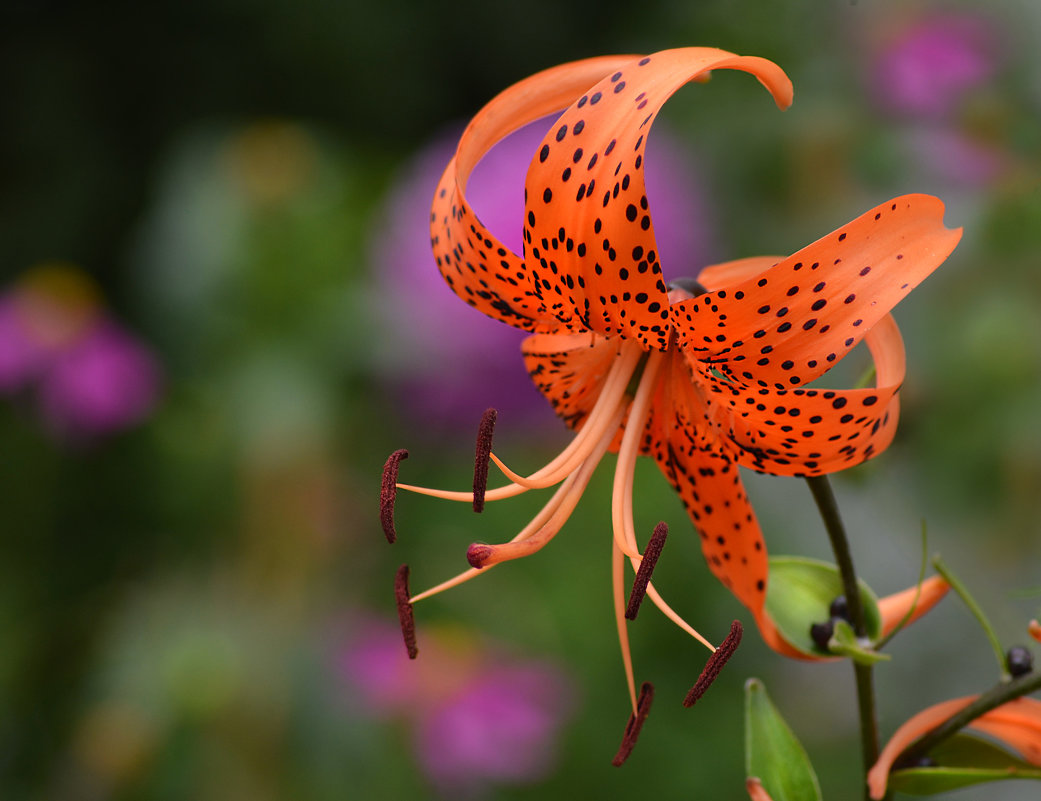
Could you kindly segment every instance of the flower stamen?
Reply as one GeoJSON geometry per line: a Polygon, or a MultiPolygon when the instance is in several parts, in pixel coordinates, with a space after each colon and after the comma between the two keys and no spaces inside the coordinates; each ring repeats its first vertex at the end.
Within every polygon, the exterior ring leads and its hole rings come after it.
{"type": "Polygon", "coordinates": [[[494,429],[497,417],[497,411],[493,408],[489,408],[484,412],[479,426],[476,444],[473,489],[473,508],[475,513],[483,512],[487,487],[489,467],[489,456],[491,451],[494,429]]]}
{"type": "Polygon", "coordinates": [[[402,564],[397,571],[394,588],[399,620],[409,659],[415,659],[418,654],[414,616],[412,605],[409,599],[408,581],[409,577],[409,568],[407,564],[402,564]]]}
{"type": "Polygon", "coordinates": [[[476,543],[469,547],[466,558],[474,568],[482,568],[506,561],[530,555],[544,547],[564,526],[577,505],[599,463],[609,447],[621,418],[620,409],[601,437],[594,450],[567,479],[541,513],[511,542],[495,545],[476,543]]]}
{"type": "Polygon", "coordinates": [[[396,532],[394,522],[394,510],[396,498],[397,480],[399,465],[402,460],[408,458],[408,451],[404,449],[398,449],[388,457],[383,470],[380,495],[380,519],[382,528],[389,543],[393,544],[396,540],[396,532]]]}
{"type": "Polygon", "coordinates": [[[591,412],[572,441],[562,452],[545,466],[529,476],[523,476],[512,470],[492,452],[489,457],[514,484],[533,489],[545,488],[556,484],[565,476],[574,471],[581,462],[588,458],[591,451],[607,431],[617,432],[618,427],[615,418],[619,406],[627,405],[626,395],[629,382],[646,353],[636,345],[624,345],[608,374],[591,412]]]}
{"type": "Polygon", "coordinates": [[[627,722],[622,741],[616,754],[611,763],[617,767],[621,766],[627,759],[635,746],[640,732],[649,712],[654,693],[653,685],[645,681],[641,686],[639,700],[634,711],[627,722]]]}
{"type": "Polygon", "coordinates": [[[664,521],[658,523],[644,552],[636,576],[625,613],[625,617],[630,620],[635,620],[647,590],[651,575],[661,553],[668,533],[668,527],[664,521]]]}
{"type": "Polygon", "coordinates": [[[702,697],[717,677],[727,662],[732,656],[740,643],[743,631],[741,623],[735,619],[732,624],[730,632],[720,646],[710,657],[695,684],[688,692],[683,702],[683,707],[691,707],[702,697]]]}

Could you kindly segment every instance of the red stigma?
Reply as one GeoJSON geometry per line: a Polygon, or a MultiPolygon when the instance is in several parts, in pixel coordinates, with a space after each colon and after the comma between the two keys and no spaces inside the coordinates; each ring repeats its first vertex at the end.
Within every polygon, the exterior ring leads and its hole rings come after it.
{"type": "Polygon", "coordinates": [[[493,434],[498,412],[493,408],[489,408],[484,412],[479,426],[476,443],[473,489],[473,509],[477,514],[483,511],[487,486],[489,469],[489,457],[492,447],[493,434]]]}
{"type": "Polygon", "coordinates": [[[662,551],[667,536],[668,530],[666,523],[660,521],[655,528],[651,538],[642,556],[642,560],[636,576],[625,613],[625,617],[630,620],[635,620],[642,602],[645,596],[648,584],[655,566],[662,551]]]}
{"type": "Polygon", "coordinates": [[[479,543],[475,543],[470,545],[467,551],[467,560],[472,567],[479,569],[484,567],[486,561],[493,551],[492,547],[488,545],[479,543]]]}
{"type": "Polygon", "coordinates": [[[732,656],[740,643],[743,631],[741,623],[735,620],[732,624],[730,632],[718,649],[711,655],[695,684],[687,694],[683,702],[683,707],[691,707],[702,697],[717,677],[727,662],[732,656]]]}
{"type": "Polygon", "coordinates": [[[409,568],[407,564],[403,564],[399,568],[396,575],[394,588],[398,614],[405,645],[410,659],[415,659],[418,654],[413,608],[410,602],[410,594],[408,585],[409,573],[409,568]]]}
{"type": "Polygon", "coordinates": [[[622,741],[612,763],[616,767],[620,767],[628,758],[636,744],[640,732],[649,712],[654,693],[653,685],[645,681],[641,686],[636,712],[630,715],[625,730],[622,741]]]}
{"type": "Polygon", "coordinates": [[[396,539],[396,533],[394,523],[394,509],[396,498],[396,487],[399,464],[404,459],[408,458],[408,451],[404,449],[398,449],[388,457],[383,470],[380,495],[380,519],[383,530],[389,543],[394,543],[396,539]]]}

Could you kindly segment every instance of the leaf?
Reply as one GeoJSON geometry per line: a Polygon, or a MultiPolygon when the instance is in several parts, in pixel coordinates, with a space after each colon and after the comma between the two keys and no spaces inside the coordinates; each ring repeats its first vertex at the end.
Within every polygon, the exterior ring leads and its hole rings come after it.
{"type": "Polygon", "coordinates": [[[883,654],[873,650],[870,643],[866,643],[857,638],[851,625],[843,619],[835,622],[834,632],[828,643],[830,652],[840,655],[849,657],[856,663],[866,665],[872,665],[880,661],[886,661],[892,658],[887,654],[883,654]]]}
{"type": "Polygon", "coordinates": [[[938,746],[930,753],[930,757],[936,762],[935,766],[907,768],[893,771],[890,776],[888,785],[890,789],[913,795],[930,795],[980,783],[1010,779],[1030,779],[1041,780],[1041,769],[1018,758],[991,742],[966,734],[959,734],[938,746]]]}
{"type": "Polygon", "coordinates": [[[815,773],[804,749],[770,700],[762,683],[754,678],[748,680],[745,685],[746,707],[746,776],[759,778],[773,801],[821,801],[821,793],[815,773]]]}
{"type": "MultiPolygon", "coordinates": [[[[802,557],[779,556],[769,559],[769,579],[766,603],[767,612],[785,639],[796,649],[813,657],[835,656],[816,645],[810,635],[811,625],[829,621],[829,608],[833,600],[844,592],[838,569],[832,564],[802,557]]],[[[868,637],[873,640],[880,636],[881,620],[875,595],[866,584],[860,581],[860,594],[865,613],[868,637]]]]}

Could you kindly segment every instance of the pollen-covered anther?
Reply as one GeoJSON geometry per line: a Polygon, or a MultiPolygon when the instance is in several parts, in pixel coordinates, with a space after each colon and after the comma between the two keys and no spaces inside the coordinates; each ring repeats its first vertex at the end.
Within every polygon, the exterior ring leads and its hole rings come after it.
{"type": "Polygon", "coordinates": [[[743,631],[741,623],[736,620],[732,623],[730,632],[722,643],[710,657],[696,682],[687,694],[683,702],[683,707],[691,707],[702,697],[717,677],[727,662],[732,656],[740,643],[743,631]]]}
{"type": "Polygon", "coordinates": [[[648,584],[655,566],[662,551],[668,532],[668,528],[666,522],[659,522],[655,528],[651,538],[642,556],[642,560],[636,576],[626,609],[625,617],[630,620],[635,620],[642,602],[646,594],[648,584]]]}
{"type": "Polygon", "coordinates": [[[641,686],[636,712],[630,714],[625,730],[622,741],[616,754],[612,760],[612,764],[617,767],[621,766],[628,758],[636,744],[639,734],[648,715],[653,700],[654,690],[653,685],[645,681],[641,686]]]}
{"type": "Polygon", "coordinates": [[[1037,620],[1031,620],[1028,626],[1028,632],[1032,638],[1041,643],[1041,623],[1037,620]]]}
{"type": "Polygon", "coordinates": [[[415,659],[418,654],[414,617],[408,584],[409,574],[409,568],[407,564],[402,564],[396,573],[394,589],[399,619],[405,645],[410,659],[415,659]]]}
{"type": "Polygon", "coordinates": [[[396,533],[394,523],[394,509],[396,498],[398,469],[400,462],[408,457],[408,450],[400,449],[393,452],[388,458],[383,469],[380,496],[380,519],[382,528],[389,543],[394,543],[396,539],[396,533]]]}
{"type": "Polygon", "coordinates": [[[484,412],[479,426],[476,443],[473,489],[473,506],[474,512],[479,513],[483,511],[488,480],[490,455],[492,447],[494,429],[497,417],[497,409],[489,408],[484,412]]]}

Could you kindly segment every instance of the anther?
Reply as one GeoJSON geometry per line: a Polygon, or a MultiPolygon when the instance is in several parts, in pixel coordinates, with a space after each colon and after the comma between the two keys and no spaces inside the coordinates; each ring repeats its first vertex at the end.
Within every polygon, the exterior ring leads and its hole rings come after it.
{"type": "Polygon", "coordinates": [[[612,760],[612,765],[619,767],[626,761],[636,744],[640,732],[649,712],[653,700],[654,690],[653,685],[645,681],[641,686],[636,713],[631,713],[627,722],[622,741],[616,754],[612,760]]]}
{"type": "Polygon", "coordinates": [[[625,617],[630,620],[635,620],[642,602],[646,594],[648,584],[657,561],[662,551],[668,532],[668,528],[665,522],[658,522],[642,556],[642,560],[636,576],[625,613],[625,617]]]}
{"type": "Polygon", "coordinates": [[[1036,620],[1031,620],[1028,626],[1028,632],[1032,638],[1041,643],[1041,623],[1036,620]]]}
{"type": "Polygon", "coordinates": [[[488,479],[490,455],[492,447],[493,433],[498,412],[493,408],[489,408],[484,412],[479,426],[476,444],[473,489],[473,506],[474,512],[479,513],[483,511],[488,479]]]}
{"type": "Polygon", "coordinates": [[[400,462],[408,457],[408,451],[404,449],[398,449],[388,457],[383,470],[380,495],[380,519],[383,530],[389,543],[394,543],[396,539],[396,533],[394,523],[394,509],[396,497],[398,469],[400,462]]]}
{"type": "Polygon", "coordinates": [[[696,682],[687,694],[683,702],[683,707],[691,707],[702,697],[717,677],[727,662],[733,655],[741,641],[743,630],[741,623],[735,619],[731,626],[731,630],[723,642],[711,655],[696,682]]]}
{"type": "Polygon", "coordinates": [[[418,654],[413,608],[411,603],[408,583],[409,575],[409,568],[407,564],[402,564],[397,571],[394,588],[399,620],[406,648],[410,659],[415,659],[418,654]]]}

